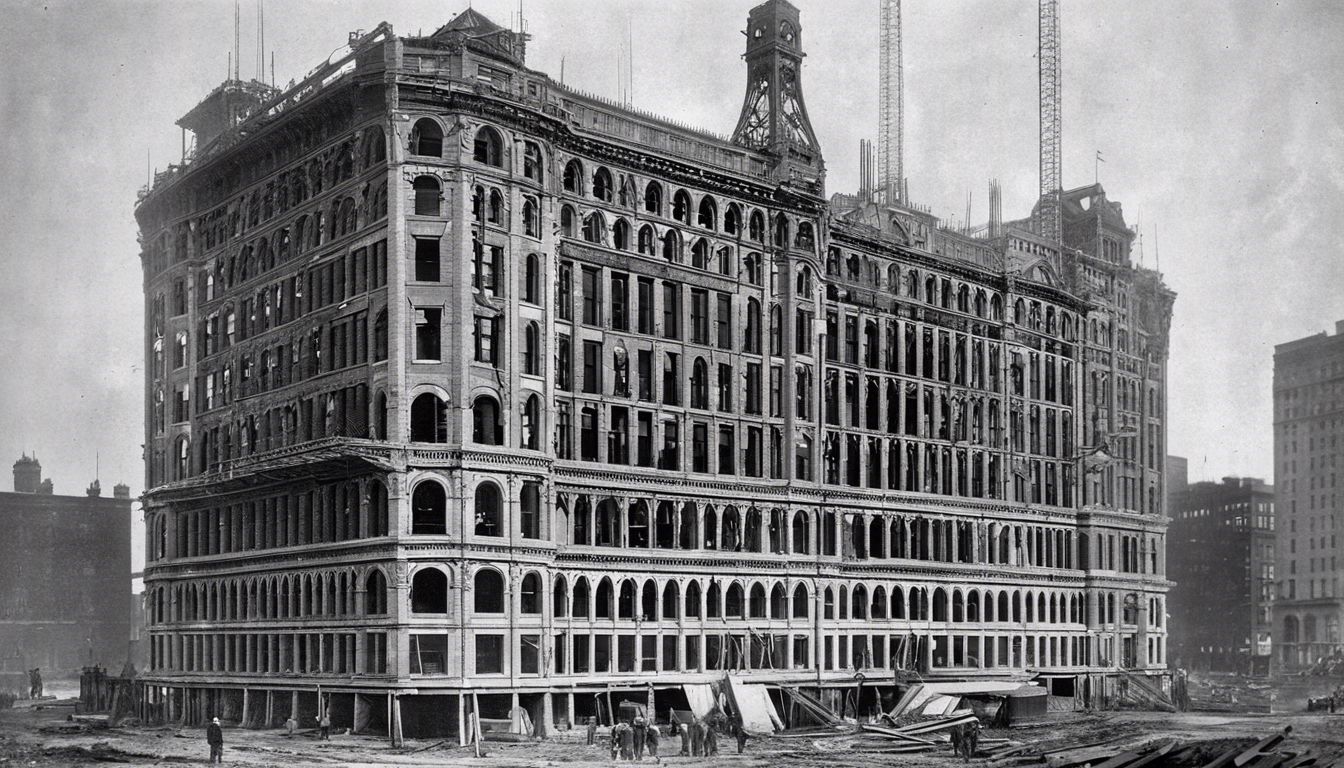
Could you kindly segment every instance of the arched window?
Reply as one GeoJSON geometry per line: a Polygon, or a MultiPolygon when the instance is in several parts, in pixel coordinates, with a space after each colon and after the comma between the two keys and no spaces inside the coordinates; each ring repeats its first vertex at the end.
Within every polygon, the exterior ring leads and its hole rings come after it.
{"type": "Polygon", "coordinates": [[[416,178],[413,183],[415,201],[414,206],[415,215],[428,216],[440,216],[440,204],[441,188],[438,179],[432,176],[424,175],[416,178]]]}
{"type": "Polygon", "coordinates": [[[375,568],[368,575],[365,581],[365,596],[364,615],[381,615],[387,613],[387,595],[386,580],[381,571],[375,568]]]}
{"type": "Polygon", "coordinates": [[[424,568],[416,572],[412,579],[410,600],[412,613],[448,613],[448,578],[442,571],[432,568],[424,568]]]}
{"type": "Polygon", "coordinates": [[[501,495],[497,485],[490,482],[482,482],[476,487],[474,501],[475,536],[503,536],[501,495]]]}
{"type": "Polygon", "coordinates": [[[503,428],[498,401],[492,395],[481,395],[476,397],[472,404],[473,422],[473,442],[484,445],[503,445],[503,428]]]}
{"type": "Polygon", "coordinates": [[[561,618],[566,617],[569,612],[567,586],[566,578],[562,575],[556,575],[553,587],[553,615],[557,618],[561,618]]]}
{"type": "Polygon", "coordinates": [[[475,574],[473,583],[474,613],[500,614],[505,612],[504,597],[504,581],[500,572],[491,568],[482,568],[475,574]]]}
{"type": "Polygon", "coordinates": [[[717,229],[717,206],[712,196],[706,195],[701,200],[698,209],[698,226],[708,229],[713,230],[717,229]]]}
{"type": "Polygon", "coordinates": [[[678,190],[674,195],[673,200],[672,213],[674,219],[684,224],[688,225],[692,225],[692,209],[690,195],[684,190],[678,190]]]}
{"type": "Polygon", "coordinates": [[[415,123],[410,136],[410,153],[414,155],[441,157],[442,153],[443,132],[440,126],[436,121],[429,118],[422,118],[415,123]]]}
{"type": "Polygon", "coordinates": [[[724,213],[724,224],[723,228],[725,233],[736,236],[740,234],[742,223],[741,219],[742,215],[740,206],[734,203],[728,205],[724,213]]]}
{"type": "Polygon", "coordinates": [[[792,609],[791,614],[793,618],[806,618],[810,615],[809,594],[807,588],[804,584],[800,583],[795,586],[792,598],[792,609]]]}
{"type": "Polygon", "coordinates": [[[653,229],[650,225],[645,225],[639,230],[638,239],[638,253],[646,255],[656,255],[656,248],[654,244],[655,239],[653,229]]]}
{"type": "Polygon", "coordinates": [[[539,539],[541,530],[541,485],[535,481],[524,481],[520,495],[520,503],[519,507],[521,536],[524,538],[539,539]]]}
{"type": "Polygon", "coordinates": [[[793,515],[791,530],[791,543],[793,553],[804,554],[809,553],[809,543],[810,535],[807,512],[800,510],[793,515]]]}
{"type": "Polygon", "coordinates": [[[766,595],[765,589],[761,584],[757,583],[752,586],[749,595],[749,603],[748,612],[750,618],[768,618],[766,595]]]}
{"type": "Polygon", "coordinates": [[[611,580],[605,576],[597,587],[594,606],[593,619],[612,619],[614,614],[614,592],[611,580]]]}
{"type": "Polygon", "coordinates": [[[529,572],[522,580],[520,592],[520,602],[519,611],[523,614],[541,614],[541,578],[536,572],[529,572]]]}
{"type": "Polygon", "coordinates": [[[812,225],[808,222],[801,222],[798,227],[795,244],[798,249],[810,252],[815,252],[815,240],[812,225]]]}
{"type": "Polygon", "coordinates": [[[590,604],[589,586],[586,577],[580,576],[576,581],[573,591],[573,601],[571,615],[575,618],[590,618],[590,604]]]}
{"type": "Polygon", "coordinates": [[[708,269],[710,258],[709,242],[704,238],[697,238],[693,244],[691,249],[692,257],[692,266],[699,269],[708,269]]]}
{"type": "Polygon", "coordinates": [[[560,219],[560,232],[563,237],[575,237],[576,233],[576,214],[573,208],[569,206],[563,206],[561,210],[560,219]]]}
{"type": "Polygon", "coordinates": [[[413,400],[411,411],[411,442],[422,442],[441,443],[447,441],[447,404],[432,393],[422,393],[413,400]]]}
{"type": "Polygon", "coordinates": [[[623,218],[618,218],[613,225],[613,247],[620,250],[628,250],[630,246],[630,224],[623,218]]]}
{"type": "Polygon", "coordinates": [[[584,178],[582,165],[577,159],[572,159],[567,164],[563,173],[562,182],[564,191],[576,194],[583,194],[584,178]]]}
{"type": "MultiPolygon", "coordinates": [[[[522,432],[521,447],[530,450],[537,450],[539,446],[539,437],[541,428],[540,417],[540,398],[534,394],[529,396],[525,403],[522,416],[522,432]]],[[[535,337],[537,327],[535,323],[530,323],[528,329],[532,336],[535,337]]]]}
{"type": "Polygon", "coordinates": [[[749,221],[749,238],[754,241],[763,243],[765,232],[764,215],[758,210],[752,212],[749,221]]]}
{"type": "Polygon", "coordinates": [[[593,175],[592,182],[592,191],[593,197],[599,200],[610,203],[613,196],[613,184],[610,172],[605,167],[598,167],[593,175]]]}
{"type": "Polygon", "coordinates": [[[606,229],[605,220],[600,211],[593,211],[583,220],[583,239],[589,243],[602,244],[605,239],[606,229]]]}
{"type": "Polygon", "coordinates": [[[544,180],[544,176],[541,151],[537,144],[529,141],[525,143],[524,154],[524,176],[529,179],[539,184],[544,180]]]}
{"type": "Polygon", "coordinates": [[[523,301],[536,305],[541,304],[541,270],[540,257],[536,254],[529,254],[526,259],[524,272],[523,301]]]}
{"type": "Polygon", "coordinates": [[[503,142],[498,131],[491,127],[485,126],[477,131],[474,143],[473,158],[476,162],[496,167],[503,167],[503,142]]]}
{"type": "Polygon", "coordinates": [[[646,212],[661,216],[663,203],[663,194],[661,186],[656,182],[650,181],[646,187],[644,198],[644,208],[646,212]]]}
{"type": "Polygon", "coordinates": [[[523,209],[523,218],[525,235],[529,237],[538,238],[541,236],[541,226],[538,206],[535,200],[531,198],[524,198],[523,209]]]}
{"type": "Polygon", "coordinates": [[[680,263],[681,259],[681,248],[680,239],[677,231],[673,229],[669,229],[663,236],[663,258],[667,261],[675,263],[680,263]]]}
{"type": "Polygon", "coordinates": [[[412,534],[441,535],[446,534],[446,496],[443,486],[433,480],[425,480],[416,485],[412,495],[412,534]]]}
{"type": "Polygon", "coordinates": [[[709,401],[708,365],[703,358],[697,357],[693,364],[690,386],[690,407],[700,409],[707,409],[709,401]]]}
{"type": "Polygon", "coordinates": [[[728,618],[744,618],[744,591],[741,583],[734,583],[729,586],[726,592],[724,604],[724,616],[728,618]]]}
{"type": "Polygon", "coordinates": [[[499,190],[491,189],[489,197],[489,202],[487,212],[487,221],[492,224],[501,225],[505,225],[504,202],[503,197],[499,190]]]}

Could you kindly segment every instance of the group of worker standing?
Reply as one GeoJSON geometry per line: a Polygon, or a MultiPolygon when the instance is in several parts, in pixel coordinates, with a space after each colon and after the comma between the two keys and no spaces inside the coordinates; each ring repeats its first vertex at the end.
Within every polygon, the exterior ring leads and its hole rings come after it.
{"type": "MultiPolygon", "coordinates": [[[[609,731],[609,747],[612,760],[642,761],[646,753],[657,762],[661,762],[658,747],[664,734],[656,723],[647,722],[643,716],[636,716],[632,723],[619,722],[609,731]]],[[[689,722],[672,722],[669,727],[668,737],[680,736],[680,756],[711,757],[718,755],[718,733],[706,720],[694,718],[689,722]]],[[[737,742],[739,755],[744,751],[747,733],[735,722],[731,727],[737,742]]],[[[589,746],[597,744],[597,719],[590,716],[587,726],[587,742],[589,746]]]]}

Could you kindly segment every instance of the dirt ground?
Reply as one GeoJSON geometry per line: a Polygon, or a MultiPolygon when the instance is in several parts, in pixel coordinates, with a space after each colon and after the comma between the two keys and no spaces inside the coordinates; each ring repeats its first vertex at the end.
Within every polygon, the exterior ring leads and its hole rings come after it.
{"type": "MultiPolygon", "coordinates": [[[[487,756],[476,759],[471,749],[430,741],[408,741],[403,748],[392,749],[384,739],[334,734],[329,742],[318,741],[311,732],[287,738],[282,731],[225,728],[225,759],[228,764],[250,766],[406,766],[410,765],[532,767],[609,765],[602,748],[584,746],[581,732],[564,732],[546,741],[518,744],[486,742],[487,756]]],[[[1291,724],[1294,731],[1282,748],[1296,752],[1310,747],[1322,766],[1344,761],[1344,715],[1226,715],[1112,712],[1095,714],[1064,713],[1050,723],[1033,727],[986,731],[986,736],[1006,738],[1047,749],[1117,739],[1126,747],[1160,739],[1227,742],[1260,738],[1291,724]]],[[[149,766],[206,764],[209,758],[203,728],[129,727],[54,734],[51,729],[68,728],[73,707],[57,705],[34,709],[23,706],[0,712],[0,766],[46,766],[87,765],[97,762],[149,766]]],[[[749,740],[746,753],[739,756],[729,738],[720,739],[720,756],[711,759],[668,756],[663,763],[687,765],[711,762],[732,768],[771,766],[806,768],[841,765],[868,768],[902,765],[953,768],[950,748],[918,755],[893,755],[872,751],[870,741],[848,736],[822,737],[763,737],[749,740]]],[[[665,737],[662,751],[676,753],[678,746],[665,737]]]]}

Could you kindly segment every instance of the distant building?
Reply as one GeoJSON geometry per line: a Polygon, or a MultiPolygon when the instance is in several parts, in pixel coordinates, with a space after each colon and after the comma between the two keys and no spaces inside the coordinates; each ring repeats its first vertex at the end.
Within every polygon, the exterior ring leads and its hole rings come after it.
{"type": "Polygon", "coordinates": [[[54,495],[50,480],[42,480],[39,460],[25,455],[14,465],[14,492],[0,492],[0,611],[0,670],[8,676],[39,666],[47,678],[76,671],[90,662],[119,670],[125,659],[129,632],[131,498],[127,486],[117,485],[112,498],[103,498],[96,479],[83,496],[54,495]]]}
{"type": "Polygon", "coordinates": [[[1224,477],[1221,483],[1199,482],[1172,496],[1172,518],[1168,531],[1168,576],[1176,583],[1169,593],[1171,658],[1176,665],[1203,671],[1268,673],[1270,646],[1270,613],[1274,581],[1274,488],[1258,478],[1224,477]]]}
{"type": "Polygon", "coordinates": [[[1278,595],[1273,611],[1277,665],[1284,671],[1306,668],[1341,649],[1340,622],[1344,599],[1340,581],[1339,538],[1336,519],[1342,509],[1336,488],[1344,429],[1344,321],[1338,321],[1334,335],[1325,332],[1276,346],[1274,362],[1274,427],[1275,467],[1281,515],[1277,553],[1278,595]]]}
{"type": "Polygon", "coordinates": [[[1174,516],[1178,509],[1176,503],[1188,489],[1188,458],[1176,456],[1167,456],[1165,460],[1166,490],[1166,507],[1168,515],[1174,516]]]}

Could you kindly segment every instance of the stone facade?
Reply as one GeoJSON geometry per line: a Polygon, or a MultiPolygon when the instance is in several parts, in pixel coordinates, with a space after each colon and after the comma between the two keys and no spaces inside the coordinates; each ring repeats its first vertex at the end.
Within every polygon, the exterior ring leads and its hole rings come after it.
{"type": "Polygon", "coordinates": [[[1085,239],[1051,245],[1018,224],[989,239],[949,233],[928,213],[859,196],[824,197],[825,168],[801,98],[801,20],[789,3],[770,0],[749,15],[747,102],[731,141],[575,92],[522,64],[526,39],[469,10],[428,37],[395,37],[386,25],[353,43],[353,50],[227,129],[156,183],[139,204],[148,316],[147,625],[160,714],[199,717],[214,708],[258,724],[314,708],[319,684],[340,720],[423,734],[457,731],[469,707],[491,716],[522,704],[546,727],[606,710],[612,689],[684,708],[680,688],[739,671],[762,681],[852,688],[855,673],[959,678],[1040,672],[1080,697],[1118,667],[1155,671],[1165,666],[1163,514],[1142,499],[1161,496],[1161,469],[1113,448],[1111,370],[1131,365],[1145,395],[1120,402],[1160,428],[1170,296],[1155,274],[1129,266],[1130,230],[1108,218],[1119,252],[1085,239]],[[1079,288],[1079,265],[1107,258],[1105,291],[1079,288]],[[1124,308],[1097,323],[1098,297],[1124,308]],[[1134,306],[1112,293],[1141,284],[1134,306]]]}

